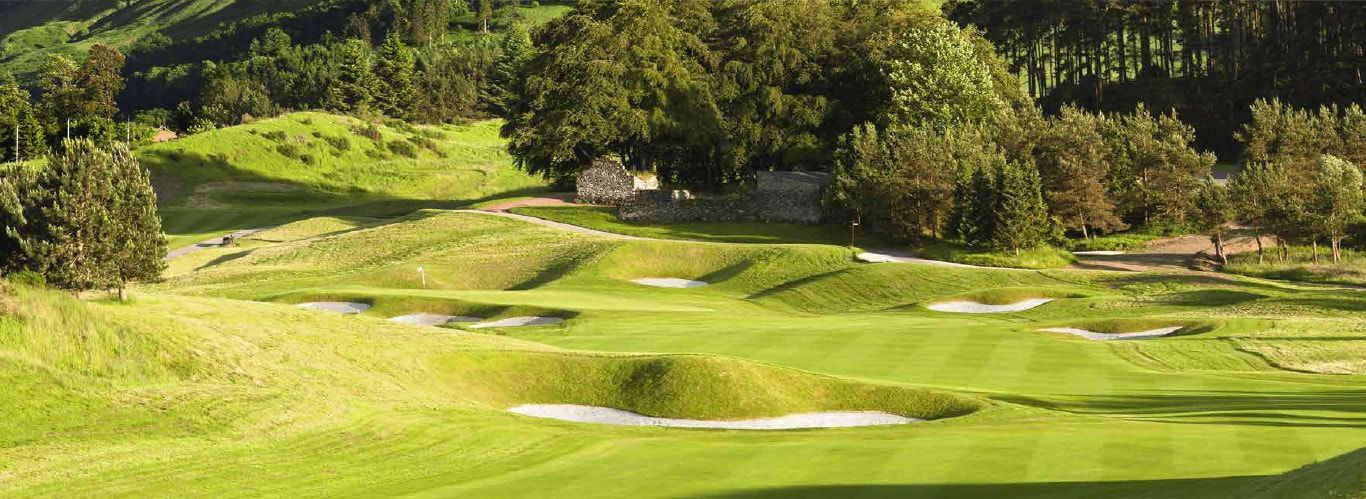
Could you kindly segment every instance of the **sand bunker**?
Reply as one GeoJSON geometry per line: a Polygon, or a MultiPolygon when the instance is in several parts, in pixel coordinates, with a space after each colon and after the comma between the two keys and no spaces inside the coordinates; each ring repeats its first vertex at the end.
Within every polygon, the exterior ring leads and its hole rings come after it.
{"type": "Polygon", "coordinates": [[[515,317],[489,322],[472,325],[470,328],[516,327],[531,326],[539,326],[556,324],[564,322],[564,319],[556,317],[546,317],[526,316],[524,317],[515,317]]]}
{"type": "Polygon", "coordinates": [[[926,307],[931,310],[943,312],[966,313],[1000,313],[1017,312],[1032,309],[1054,300],[1050,298],[1038,298],[1034,299],[1027,299],[1016,303],[1003,305],[993,305],[964,300],[935,303],[926,307]]]}
{"type": "Polygon", "coordinates": [[[344,314],[358,314],[368,311],[372,305],[356,302],[311,302],[297,305],[298,307],[303,308],[333,312],[344,314]]]}
{"type": "Polygon", "coordinates": [[[905,424],[924,421],[881,412],[829,412],[794,414],[773,418],[726,421],[713,421],[651,417],[632,412],[604,407],[562,404],[536,404],[513,407],[509,412],[530,416],[577,422],[637,426],[755,430],[776,430],[847,427],[905,424]]]}
{"type": "Polygon", "coordinates": [[[1126,251],[1100,250],[1096,251],[1079,251],[1073,252],[1074,255],[1081,256],[1117,256],[1126,254],[1126,251]]]}
{"type": "Polygon", "coordinates": [[[439,326],[451,323],[472,322],[477,322],[485,320],[477,317],[430,314],[423,313],[399,316],[387,319],[392,322],[421,326],[439,326]]]}
{"type": "Polygon", "coordinates": [[[1115,340],[1148,339],[1166,336],[1175,333],[1184,327],[1182,326],[1175,326],[1144,331],[1124,333],[1101,333],[1083,329],[1063,327],[1042,329],[1041,331],[1059,333],[1069,334],[1093,340],[1115,340]]]}
{"type": "Polygon", "coordinates": [[[648,286],[671,288],[695,288],[709,285],[709,283],[702,281],[691,280],[676,278],[640,278],[638,279],[633,279],[632,282],[648,286]]]}

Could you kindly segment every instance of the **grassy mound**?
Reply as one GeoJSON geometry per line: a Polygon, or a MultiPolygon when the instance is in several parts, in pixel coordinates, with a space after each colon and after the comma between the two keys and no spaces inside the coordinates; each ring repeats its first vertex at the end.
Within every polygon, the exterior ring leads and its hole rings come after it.
{"type": "Polygon", "coordinates": [[[970,301],[990,305],[1008,305],[1031,299],[1047,299],[1079,298],[1087,296],[1075,291],[1051,288],[997,288],[967,293],[956,297],[943,299],[938,301],[952,301],[959,300],[970,301]]]}
{"type": "Polygon", "coordinates": [[[847,228],[824,225],[812,225],[736,222],[731,223],[707,222],[664,224],[631,224],[620,219],[615,208],[592,206],[571,206],[567,207],[530,207],[514,208],[511,212],[607,232],[650,238],[716,242],[774,244],[827,244],[844,245],[850,243],[847,228]]]}
{"type": "Polygon", "coordinates": [[[1118,334],[1138,332],[1179,326],[1182,328],[1167,336],[1183,336],[1207,333],[1215,330],[1220,327],[1219,323],[1211,321],[1196,321],[1173,319],[1151,318],[1111,318],[1107,319],[1095,319],[1070,322],[1050,325],[1049,327],[1065,327],[1076,328],[1104,334],[1118,334]]]}
{"type": "Polygon", "coordinates": [[[1308,465],[1281,475],[1263,480],[1233,496],[1249,498],[1302,498],[1355,499],[1366,498],[1366,447],[1325,461],[1308,465]]]}
{"type": "Polygon", "coordinates": [[[628,356],[488,351],[464,353],[445,357],[436,362],[444,383],[463,394],[500,408],[533,403],[558,403],[602,406],[627,410],[651,416],[711,420],[769,417],[805,412],[852,410],[875,410],[924,419],[937,419],[968,414],[982,407],[980,401],[948,393],[891,385],[865,383],[728,358],[696,355],[628,356]]]}
{"type": "Polygon", "coordinates": [[[401,295],[378,295],[358,293],[334,292],[319,293],[297,292],[268,298],[267,301],[294,304],[329,301],[362,303],[372,306],[363,315],[385,318],[421,313],[460,316],[468,316],[490,319],[525,316],[556,317],[570,320],[578,314],[573,311],[528,305],[507,305],[476,302],[456,299],[401,295]]]}

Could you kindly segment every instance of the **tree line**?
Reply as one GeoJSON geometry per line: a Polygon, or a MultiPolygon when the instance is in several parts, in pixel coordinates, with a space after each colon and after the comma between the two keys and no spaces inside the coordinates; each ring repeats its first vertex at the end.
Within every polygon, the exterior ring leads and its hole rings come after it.
{"type": "MultiPolygon", "coordinates": [[[[634,170],[655,172],[666,184],[723,189],[763,170],[830,170],[835,177],[827,202],[836,220],[851,220],[894,239],[956,239],[972,245],[1017,251],[1075,236],[1090,238],[1131,228],[1207,231],[1223,255],[1223,231],[1233,219],[1255,222],[1281,245],[1329,243],[1334,255],[1362,211],[1350,194],[1365,138],[1356,106],[1297,112],[1274,101],[1251,105],[1249,122],[1236,137],[1248,152],[1249,172],[1228,185],[1209,178],[1217,158],[1198,146],[1196,129],[1168,106],[1152,110],[1141,102],[1121,111],[1100,112],[1069,104],[1046,116],[985,38],[973,27],[962,28],[911,2],[704,0],[693,2],[588,2],[533,32],[534,47],[515,72],[503,132],[518,166],[551,179],[570,180],[597,156],[612,155],[634,170]],[[1265,180],[1257,195],[1306,201],[1259,215],[1247,211],[1257,168],[1274,170],[1286,180],[1265,180]]],[[[1126,82],[1199,60],[1204,71],[1227,71],[1207,54],[1171,52],[1180,44],[1157,40],[1146,25],[1123,38],[1126,82]]],[[[1097,41],[1096,52],[1066,60],[1049,58],[1047,81],[1034,81],[1034,91],[1084,81],[1081,62],[1104,68],[1119,63],[1100,54],[1107,46],[1097,41]]],[[[1043,7],[1011,5],[1026,12],[1043,7]]]]}
{"type": "Polygon", "coordinates": [[[1338,102],[1361,102],[1366,96],[1361,69],[1366,66],[1366,3],[1339,1],[1280,0],[1259,2],[1227,0],[1212,1],[1138,0],[1051,2],[1016,2],[951,0],[942,7],[949,19],[981,29],[1029,90],[1050,113],[1070,101],[1091,110],[1124,111],[1143,101],[1157,109],[1176,109],[1200,131],[1199,145],[1231,159],[1239,154],[1234,132],[1250,118],[1248,107],[1255,99],[1278,97],[1292,105],[1308,108],[1338,102]]]}

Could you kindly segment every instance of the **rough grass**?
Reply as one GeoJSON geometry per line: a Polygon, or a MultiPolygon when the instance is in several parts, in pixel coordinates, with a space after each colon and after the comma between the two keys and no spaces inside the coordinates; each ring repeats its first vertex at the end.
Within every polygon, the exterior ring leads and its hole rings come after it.
{"type": "Polygon", "coordinates": [[[1137,249],[1149,242],[1160,238],[1160,235],[1144,233],[1118,233],[1088,239],[1070,240],[1070,247],[1071,251],[1128,251],[1137,249]]]}
{"type": "Polygon", "coordinates": [[[1033,269],[1049,269],[1067,267],[1077,260],[1070,252],[1049,246],[1045,246],[1022,250],[1018,253],[1006,251],[995,251],[976,248],[945,241],[939,241],[919,245],[913,248],[917,255],[922,258],[959,263],[976,266],[1033,269]]]}
{"type": "Polygon", "coordinates": [[[1223,271],[1236,274],[1280,280],[1338,284],[1366,285],[1366,255],[1350,249],[1344,249],[1341,263],[1332,263],[1330,250],[1324,246],[1319,248],[1320,263],[1314,263],[1311,247],[1292,247],[1289,257],[1281,263],[1269,250],[1262,264],[1258,262],[1257,254],[1253,252],[1231,255],[1229,264],[1223,267],[1223,271]]]}

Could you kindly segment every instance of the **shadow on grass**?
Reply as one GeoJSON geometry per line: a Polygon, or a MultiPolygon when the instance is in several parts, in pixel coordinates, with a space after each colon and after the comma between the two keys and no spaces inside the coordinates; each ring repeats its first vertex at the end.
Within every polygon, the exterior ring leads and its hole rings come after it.
{"type": "Polygon", "coordinates": [[[198,271],[206,269],[242,258],[243,258],[251,254],[251,251],[242,251],[240,252],[222,255],[196,268],[195,271],[198,271]]]}
{"type": "Polygon", "coordinates": [[[1059,482],[991,484],[899,484],[799,486],[740,491],[709,496],[715,498],[753,498],[757,499],[778,498],[1043,498],[1096,498],[1100,497],[1147,498],[1227,498],[1268,478],[1260,476],[1240,476],[1235,477],[1097,482],[1059,482]]]}
{"type": "Polygon", "coordinates": [[[1060,400],[1011,395],[994,396],[999,400],[1049,409],[1083,414],[1124,416],[1139,419],[1179,423],[1225,424],[1267,426],[1366,428],[1366,389],[1314,390],[1281,393],[1269,392],[1171,390],[1138,395],[1087,396],[1060,400]],[[1313,411],[1319,414],[1308,415],[1300,413],[1313,411]]]}

